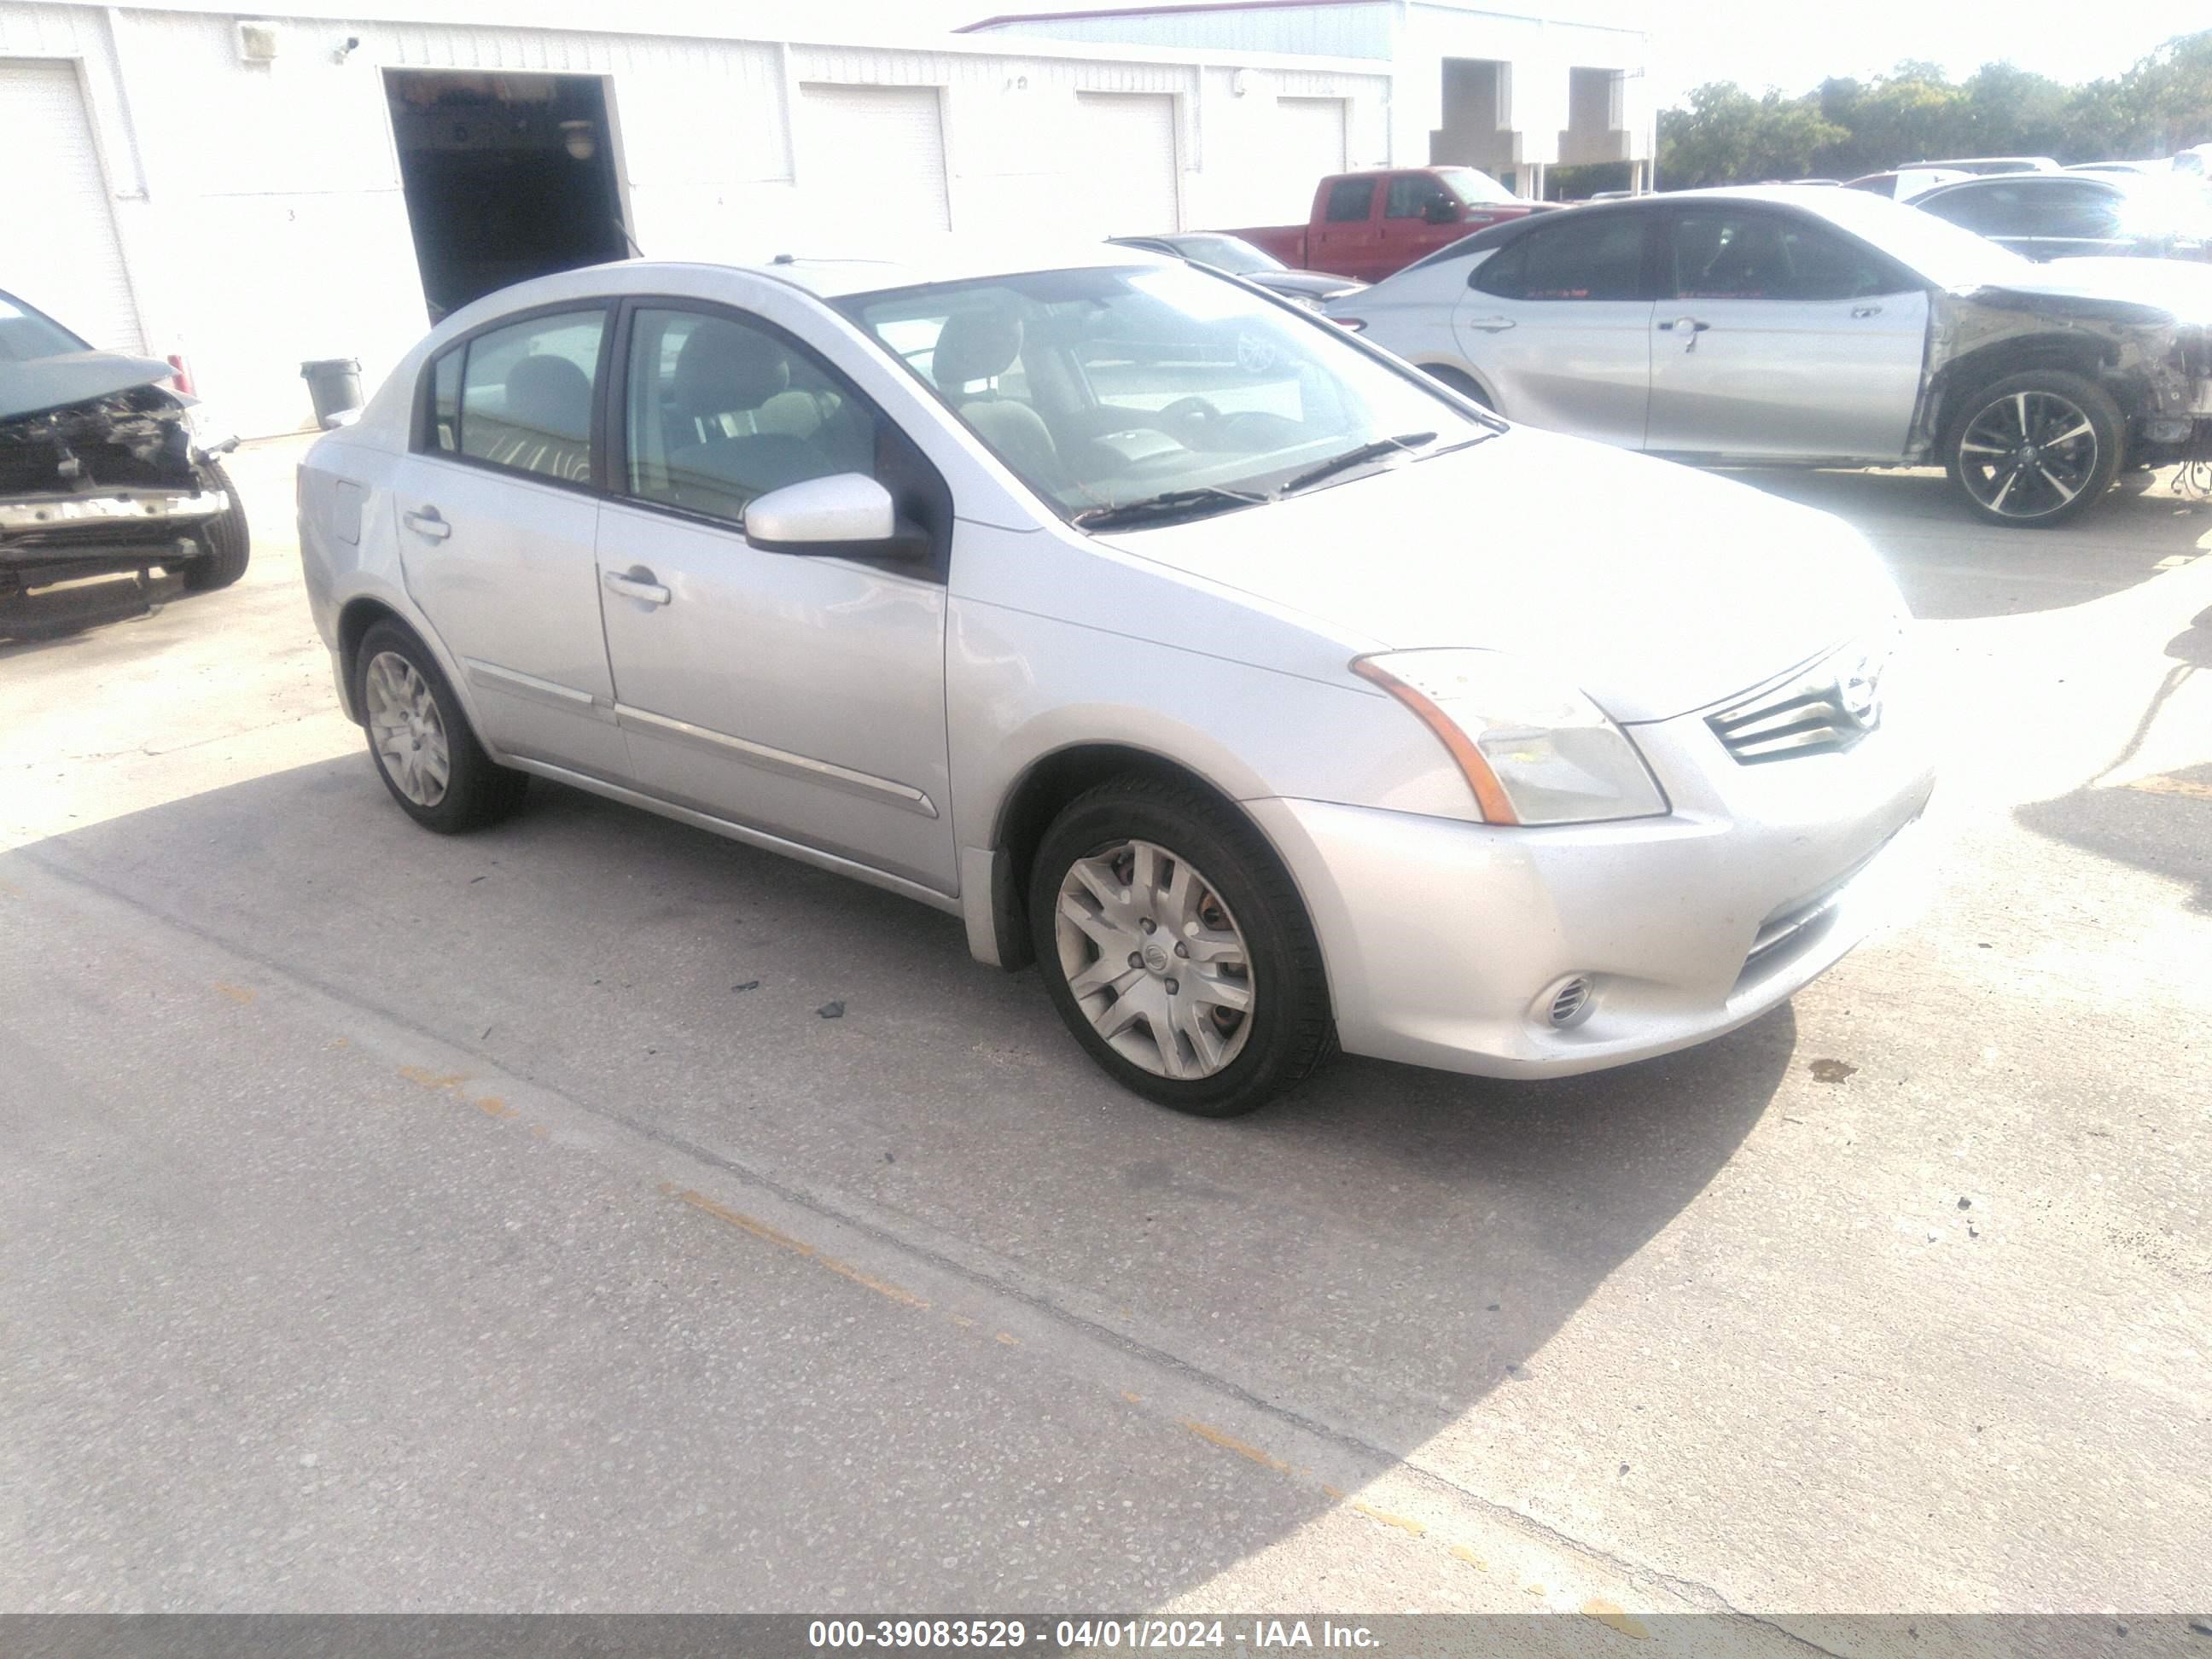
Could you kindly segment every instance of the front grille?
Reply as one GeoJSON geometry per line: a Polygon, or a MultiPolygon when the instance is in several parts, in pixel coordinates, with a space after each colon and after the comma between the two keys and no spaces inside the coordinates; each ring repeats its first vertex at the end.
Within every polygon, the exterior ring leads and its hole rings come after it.
{"type": "Polygon", "coordinates": [[[1864,738],[1880,722],[1879,686],[1888,653],[1887,645],[1851,644],[1789,678],[1706,718],[1708,725],[1733,758],[1744,764],[1756,764],[1808,755],[1842,752],[1864,738]]]}

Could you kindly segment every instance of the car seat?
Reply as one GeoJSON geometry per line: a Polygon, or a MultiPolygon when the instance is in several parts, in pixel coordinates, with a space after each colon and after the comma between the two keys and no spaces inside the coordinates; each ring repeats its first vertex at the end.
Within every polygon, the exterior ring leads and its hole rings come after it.
{"type": "Polygon", "coordinates": [[[999,313],[956,313],[946,320],[934,345],[930,374],[939,390],[965,422],[1007,463],[1031,480],[1054,485],[1064,482],[1064,471],[1052,434],[1041,416],[1029,404],[1006,397],[987,385],[1006,373],[1019,359],[1024,338],[1020,319],[999,313]]]}

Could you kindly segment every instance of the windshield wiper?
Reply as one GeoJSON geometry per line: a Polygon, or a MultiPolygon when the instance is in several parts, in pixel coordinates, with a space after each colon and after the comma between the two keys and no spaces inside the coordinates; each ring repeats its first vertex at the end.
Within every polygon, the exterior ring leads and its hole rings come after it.
{"type": "Polygon", "coordinates": [[[1434,441],[1438,434],[1431,430],[1380,438],[1334,457],[1290,479],[1281,489],[1279,495],[1288,495],[1349,469],[1434,441]]]}
{"type": "Polygon", "coordinates": [[[1264,504],[1269,498],[1260,494],[1209,485],[1171,490],[1135,501],[1088,508],[1073,514],[1069,522],[1084,528],[1104,528],[1195,518],[1241,507],[1264,504]]]}

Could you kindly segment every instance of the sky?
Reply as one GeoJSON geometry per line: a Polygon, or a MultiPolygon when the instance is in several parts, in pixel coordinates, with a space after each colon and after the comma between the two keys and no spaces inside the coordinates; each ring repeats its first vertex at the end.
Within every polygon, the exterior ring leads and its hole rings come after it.
{"type": "MultiPolygon", "coordinates": [[[[2166,39],[2188,28],[2195,4],[2171,0],[2099,0],[2092,6],[2046,0],[1652,0],[1656,88],[1662,104],[1675,102],[1688,88],[1710,80],[1733,80],[1755,91],[1772,84],[1790,94],[1808,90],[1829,76],[1869,78],[1905,58],[1933,60],[1960,78],[1987,62],[2002,60],[2069,83],[2118,74],[2166,39]]],[[[2197,27],[2212,27],[2212,8],[2195,19],[2197,27]]]]}
{"type": "MultiPolygon", "coordinates": [[[[2212,26],[2212,9],[2196,0],[1648,0],[1655,37],[1654,88],[1662,106],[1706,80],[1734,80],[1756,91],[1771,84],[1792,93],[1808,90],[1829,75],[1868,78],[1908,58],[1935,60],[1961,77],[1988,60],[2002,59],[2067,82],[2117,74],[2166,39],[2189,27],[2191,12],[2202,13],[2198,27],[2212,26]]],[[[809,0],[807,15],[836,26],[905,33],[953,27],[997,13],[1139,3],[1142,0],[809,0]]],[[[1544,9],[1544,0],[1493,0],[1498,10],[1544,9]]]]}

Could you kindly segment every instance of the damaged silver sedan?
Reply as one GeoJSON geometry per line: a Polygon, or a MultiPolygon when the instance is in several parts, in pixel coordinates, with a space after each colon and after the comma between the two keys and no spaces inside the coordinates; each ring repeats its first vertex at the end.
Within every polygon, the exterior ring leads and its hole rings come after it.
{"type": "Polygon", "coordinates": [[[2212,266],[2182,260],[2106,258],[2034,264],[1942,219],[1860,191],[1784,188],[1682,191],[1518,220],[1478,233],[1358,294],[1328,302],[1328,314],[1507,417],[1700,465],[1944,466],[1963,501],[1984,518],[2016,527],[2059,525],[2098,501],[2120,472],[2212,455],[2212,266]]]}
{"type": "Polygon", "coordinates": [[[190,590],[219,589],[238,580],[247,567],[250,546],[244,508],[219,459],[237,440],[208,427],[198,402],[167,385],[177,371],[167,362],[93,349],[84,340],[14,296],[0,292],[0,605],[33,589],[88,576],[168,569],[190,590]]]}

